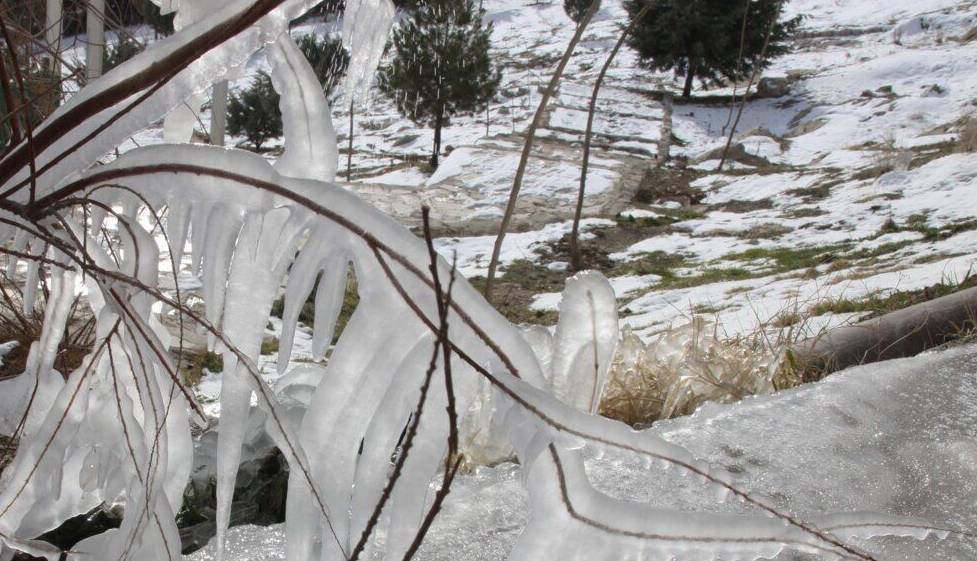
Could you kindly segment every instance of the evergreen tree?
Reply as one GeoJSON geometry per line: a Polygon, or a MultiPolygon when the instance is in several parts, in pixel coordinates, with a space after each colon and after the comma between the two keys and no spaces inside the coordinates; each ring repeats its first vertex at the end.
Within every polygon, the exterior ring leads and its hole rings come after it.
{"type": "Polygon", "coordinates": [[[500,80],[500,74],[489,57],[491,25],[483,25],[480,12],[476,9],[473,0],[432,0],[413,7],[409,12],[409,18],[398,26],[392,37],[394,56],[390,64],[381,69],[379,76],[379,88],[385,94],[393,98],[400,113],[416,123],[434,128],[434,143],[431,161],[431,166],[437,168],[441,146],[441,132],[448,119],[455,114],[480,111],[493,98],[500,80]]]}
{"type": "MultiPolygon", "coordinates": [[[[266,140],[283,135],[283,124],[279,104],[280,96],[274,89],[270,75],[261,71],[249,88],[237,94],[232,95],[228,103],[228,132],[233,135],[245,136],[258,152],[266,140]]],[[[309,61],[323,87],[327,98],[346,71],[349,63],[349,55],[338,39],[327,38],[319,39],[312,35],[305,35],[297,41],[297,45],[309,61]]]]}
{"type": "Polygon", "coordinates": [[[325,38],[320,40],[314,35],[310,34],[304,36],[297,41],[298,46],[305,56],[314,70],[327,98],[346,72],[350,58],[340,39],[325,38]]]}
{"type": "MultiPolygon", "coordinates": [[[[739,80],[751,75],[755,68],[764,69],[771,59],[788,52],[786,41],[800,24],[801,16],[780,22],[783,0],[659,0],[636,26],[627,43],[636,50],[645,66],[654,70],[672,70],[686,78],[682,96],[689,98],[695,79],[716,83],[722,78],[739,80]],[[764,60],[759,59],[767,34],[773,21],[772,31],[764,60]],[[740,59],[740,51],[744,14],[748,8],[745,38],[740,59]]],[[[625,6],[633,19],[648,0],[626,0],[625,6]]]]}
{"type": "Polygon", "coordinates": [[[576,23],[580,22],[584,15],[590,7],[594,0],[564,0],[564,8],[565,12],[570,19],[576,23]]]}
{"type": "Polygon", "coordinates": [[[280,137],[283,133],[283,125],[279,107],[280,96],[274,89],[271,77],[268,73],[261,71],[257,76],[251,87],[237,94],[232,95],[228,104],[228,132],[232,135],[245,136],[258,152],[262,145],[267,139],[280,137]]]}

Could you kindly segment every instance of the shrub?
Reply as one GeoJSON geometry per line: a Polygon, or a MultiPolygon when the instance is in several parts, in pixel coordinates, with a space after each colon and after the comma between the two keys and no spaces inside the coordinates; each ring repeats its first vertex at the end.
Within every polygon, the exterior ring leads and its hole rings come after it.
{"type": "Polygon", "coordinates": [[[283,134],[283,126],[279,106],[280,96],[274,89],[270,75],[262,70],[256,77],[251,87],[231,96],[228,105],[228,132],[233,135],[245,137],[254,147],[256,151],[260,151],[266,140],[279,137],[283,134]]]}

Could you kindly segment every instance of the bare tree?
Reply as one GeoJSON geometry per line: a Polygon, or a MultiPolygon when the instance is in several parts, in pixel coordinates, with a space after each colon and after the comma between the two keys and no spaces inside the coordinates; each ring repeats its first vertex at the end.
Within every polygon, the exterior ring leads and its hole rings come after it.
{"type": "Polygon", "coordinates": [[[541,99],[533,118],[526,132],[526,138],[508,201],[494,245],[488,269],[484,292],[486,299],[491,301],[492,290],[502,246],[514,212],[535,138],[536,131],[541,122],[550,98],[554,95],[567,65],[588,24],[600,7],[600,0],[594,0],[577,25],[576,30],[567,47],[541,99]]]}

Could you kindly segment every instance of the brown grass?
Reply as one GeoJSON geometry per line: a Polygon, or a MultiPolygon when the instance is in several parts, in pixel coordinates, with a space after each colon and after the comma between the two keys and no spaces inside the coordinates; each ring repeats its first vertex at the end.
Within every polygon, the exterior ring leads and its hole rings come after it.
{"type": "MultiPolygon", "coordinates": [[[[24,371],[31,345],[40,338],[43,329],[44,309],[46,302],[46,292],[40,292],[37,304],[28,312],[23,311],[23,296],[18,284],[10,282],[4,274],[0,282],[0,342],[16,341],[17,345],[3,358],[3,364],[0,368],[0,379],[16,376],[24,371]]],[[[54,362],[54,368],[66,377],[81,364],[82,360],[91,350],[94,343],[95,319],[77,297],[72,305],[63,337],[54,362]]]]}

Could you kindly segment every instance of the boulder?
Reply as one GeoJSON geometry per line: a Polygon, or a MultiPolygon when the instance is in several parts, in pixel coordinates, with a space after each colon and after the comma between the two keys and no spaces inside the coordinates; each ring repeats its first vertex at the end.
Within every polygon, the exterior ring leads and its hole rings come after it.
{"type": "Polygon", "coordinates": [[[764,98],[777,98],[782,97],[790,93],[791,85],[791,81],[787,78],[779,77],[777,78],[763,77],[757,85],[757,97],[764,98]]]}

